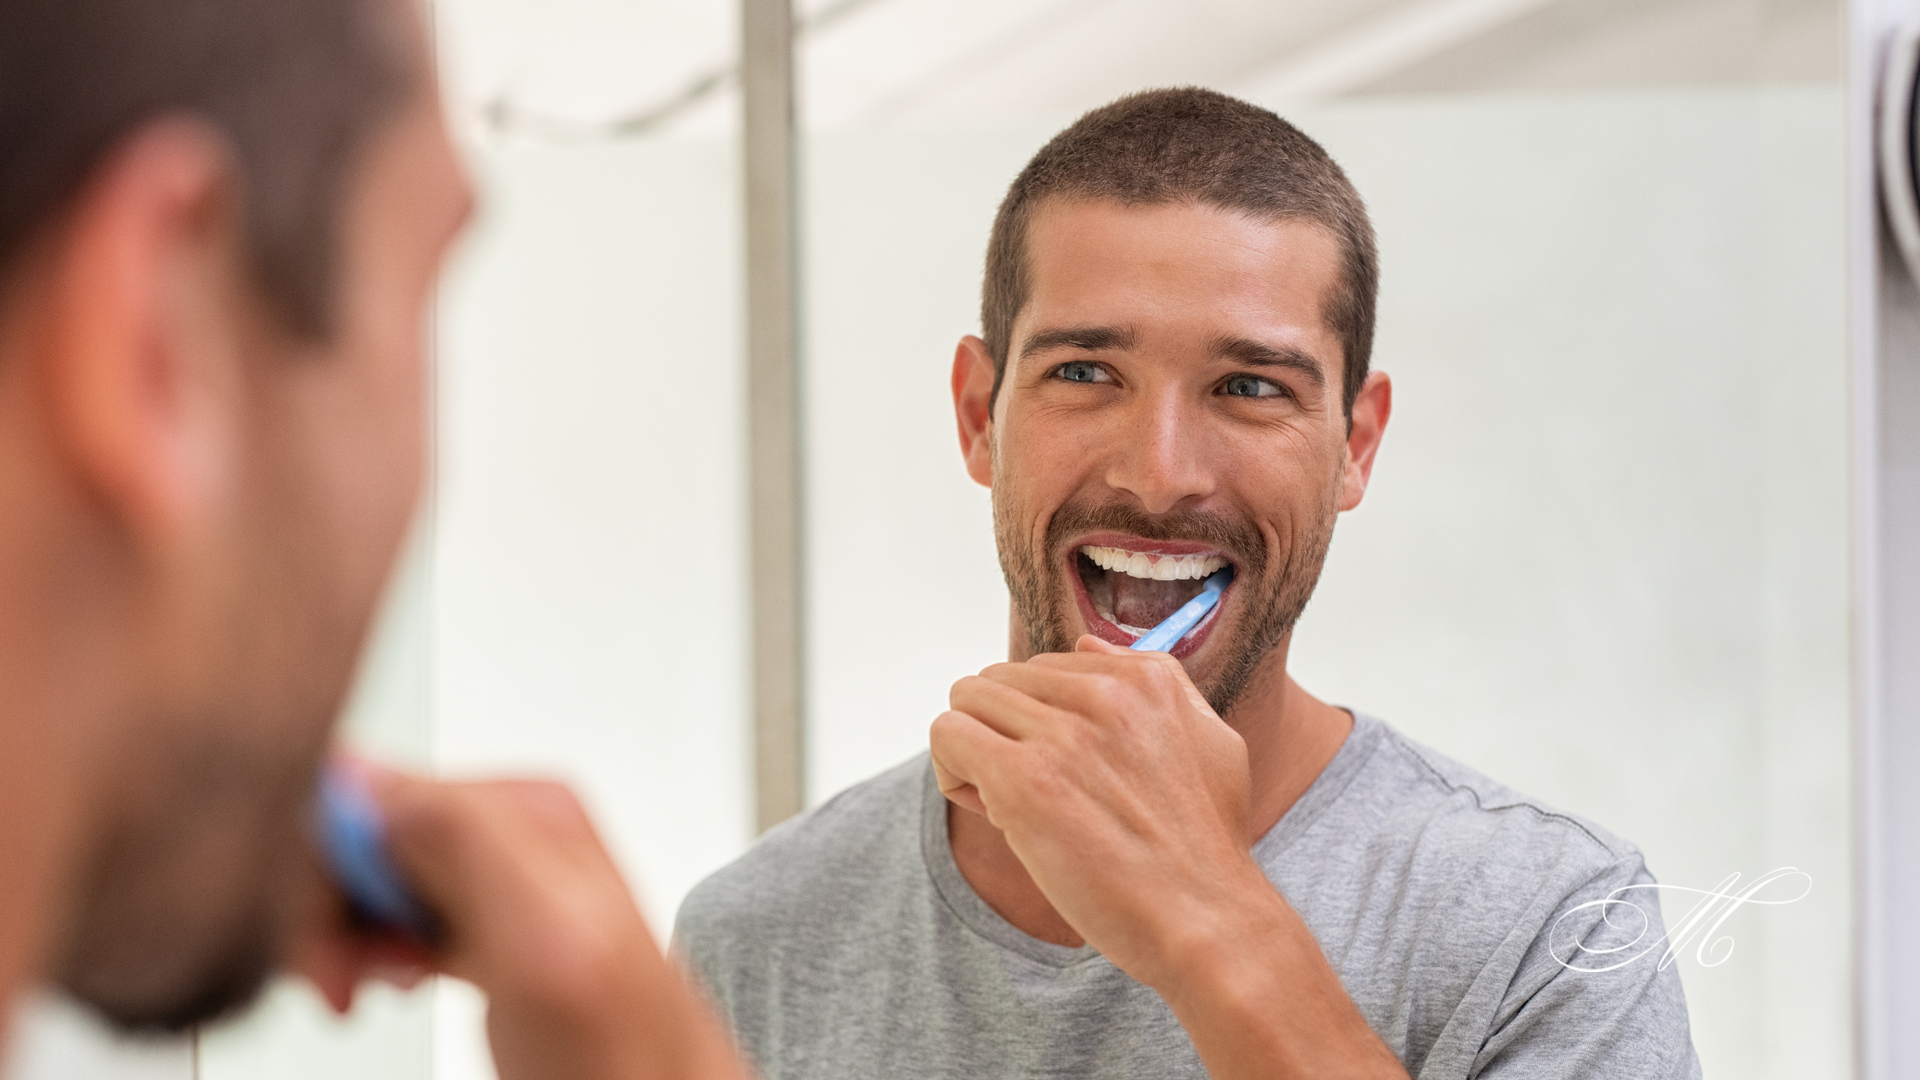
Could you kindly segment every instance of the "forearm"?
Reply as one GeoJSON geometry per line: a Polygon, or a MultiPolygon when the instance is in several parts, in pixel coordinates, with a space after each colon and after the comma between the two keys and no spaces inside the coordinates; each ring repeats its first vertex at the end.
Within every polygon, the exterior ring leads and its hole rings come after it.
{"type": "Polygon", "coordinates": [[[655,971],[590,1006],[577,1002],[562,1008],[530,1007],[514,1001],[495,1002],[489,1012],[488,1029],[497,1068],[502,1080],[693,1080],[750,1080],[750,1071],[740,1062],[722,1025],[703,1001],[665,964],[655,971]]]}
{"type": "Polygon", "coordinates": [[[1406,1079],[1407,1074],[1398,1059],[1369,1027],[1303,921],[1262,878],[1260,893],[1245,892],[1209,909],[1208,917],[1179,944],[1179,962],[1159,989],[1192,1040],[1212,1080],[1351,1077],[1406,1079]]]}

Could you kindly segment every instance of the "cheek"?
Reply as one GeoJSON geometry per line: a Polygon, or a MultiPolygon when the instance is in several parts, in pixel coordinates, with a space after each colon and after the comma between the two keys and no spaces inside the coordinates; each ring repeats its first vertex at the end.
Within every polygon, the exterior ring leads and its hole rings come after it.
{"type": "Polygon", "coordinates": [[[1243,505],[1249,507],[1264,530],[1274,534],[1284,544],[1319,531],[1329,511],[1338,507],[1344,491],[1344,457],[1301,439],[1290,439],[1278,444],[1270,440],[1234,449],[1232,463],[1225,469],[1243,505]]]}
{"type": "Polygon", "coordinates": [[[417,345],[388,360],[378,385],[379,401],[368,413],[379,418],[378,431],[370,432],[367,444],[374,459],[363,462],[358,482],[365,484],[368,519],[383,533],[374,542],[385,551],[388,561],[402,539],[422,492],[428,450],[427,441],[424,360],[417,345]]]}
{"type": "Polygon", "coordinates": [[[322,509],[337,545],[335,579],[359,604],[371,605],[385,581],[421,494],[427,450],[424,391],[426,385],[421,350],[417,343],[388,340],[331,360],[341,365],[339,381],[320,397],[316,437],[318,481],[327,501],[322,509]]]}
{"type": "Polygon", "coordinates": [[[1101,476],[1101,463],[1095,448],[1111,444],[1115,436],[1071,410],[1033,409],[1016,410],[1009,408],[996,430],[998,437],[994,447],[993,478],[996,491],[1009,487],[1021,504],[1045,512],[1071,498],[1074,492],[1101,476]]]}

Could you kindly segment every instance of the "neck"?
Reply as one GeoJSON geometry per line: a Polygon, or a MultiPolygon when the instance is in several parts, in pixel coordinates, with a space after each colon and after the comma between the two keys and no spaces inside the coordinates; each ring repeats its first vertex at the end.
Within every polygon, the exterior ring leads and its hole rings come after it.
{"type": "Polygon", "coordinates": [[[1308,789],[1335,756],[1352,729],[1352,715],[1313,696],[1295,682],[1286,668],[1290,637],[1271,652],[1224,720],[1240,734],[1248,749],[1252,804],[1252,841],[1270,830],[1308,789]]]}
{"type": "MultiPolygon", "coordinates": [[[[1270,653],[1224,719],[1243,737],[1248,753],[1251,802],[1249,845],[1272,829],[1332,761],[1352,729],[1353,716],[1310,695],[1286,671],[1290,637],[1270,653]]],[[[949,838],[956,864],[976,893],[1010,923],[1033,937],[1074,948],[1085,942],[1047,901],[999,830],[980,815],[948,805],[949,838]]],[[[1016,618],[1008,652],[1016,662],[1028,659],[1031,653],[1016,618]]]]}

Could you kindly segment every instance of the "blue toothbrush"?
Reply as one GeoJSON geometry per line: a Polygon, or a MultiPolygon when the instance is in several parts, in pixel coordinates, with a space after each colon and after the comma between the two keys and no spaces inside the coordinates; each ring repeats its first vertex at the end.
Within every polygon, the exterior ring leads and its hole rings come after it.
{"type": "Polygon", "coordinates": [[[1209,577],[1200,593],[1134,642],[1129,648],[1141,651],[1168,651],[1190,632],[1216,605],[1233,576],[1232,567],[1225,567],[1209,577]]]}
{"type": "Polygon", "coordinates": [[[355,916],[378,928],[399,932],[426,946],[438,938],[439,924],[431,912],[415,897],[392,862],[387,846],[385,817],[361,773],[350,765],[334,761],[322,769],[316,803],[316,836],[323,860],[355,916]]]}
{"type": "MultiPolygon", "coordinates": [[[[383,929],[397,930],[424,944],[435,940],[439,923],[411,892],[392,862],[386,843],[386,821],[363,776],[353,767],[334,762],[322,770],[317,799],[317,838],[325,864],[356,915],[383,929]]],[[[1129,646],[1138,651],[1169,651],[1215,607],[1234,574],[1230,566],[1212,574],[1196,596],[1129,646]]]]}

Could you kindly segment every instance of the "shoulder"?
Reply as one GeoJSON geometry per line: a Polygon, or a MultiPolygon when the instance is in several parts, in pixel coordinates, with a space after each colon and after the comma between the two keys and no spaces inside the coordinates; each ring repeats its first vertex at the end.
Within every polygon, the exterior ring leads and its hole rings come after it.
{"type": "Polygon", "coordinates": [[[1381,949],[1376,959],[1446,953],[1457,959],[1523,953],[1567,906],[1641,880],[1647,872],[1638,849],[1592,822],[1525,795],[1393,731],[1378,720],[1360,716],[1348,745],[1323,774],[1323,790],[1309,790],[1306,820],[1264,838],[1256,853],[1311,924],[1381,949]],[[1370,912],[1375,925],[1337,932],[1354,911],[1370,912]]]}
{"type": "Polygon", "coordinates": [[[1450,859],[1481,863],[1488,867],[1506,866],[1534,881],[1547,870],[1570,891],[1594,877],[1633,877],[1644,869],[1638,848],[1593,822],[1518,791],[1405,736],[1380,721],[1359,720],[1377,727],[1377,743],[1350,793],[1359,811],[1380,824],[1375,836],[1385,844],[1412,843],[1438,851],[1450,859]]]}
{"type": "Polygon", "coordinates": [[[1589,1060],[1606,1060],[1608,1076],[1696,1076],[1678,973],[1650,956],[1600,975],[1571,970],[1586,950],[1626,958],[1661,941],[1664,931],[1653,879],[1636,847],[1594,823],[1520,792],[1394,731],[1378,720],[1357,716],[1351,759],[1331,765],[1325,778],[1339,781],[1307,828],[1275,845],[1272,872],[1323,942],[1362,1013],[1421,1075],[1557,1075],[1550,1063],[1575,1046],[1589,1060]]]}
{"type": "Polygon", "coordinates": [[[923,753],[886,772],[843,791],[825,803],[771,829],[735,861],[706,878],[690,892],[679,910],[674,935],[677,942],[697,955],[730,939],[765,936],[758,932],[787,922],[817,919],[822,911],[834,911],[920,865],[919,835],[927,758],[923,753]]]}

